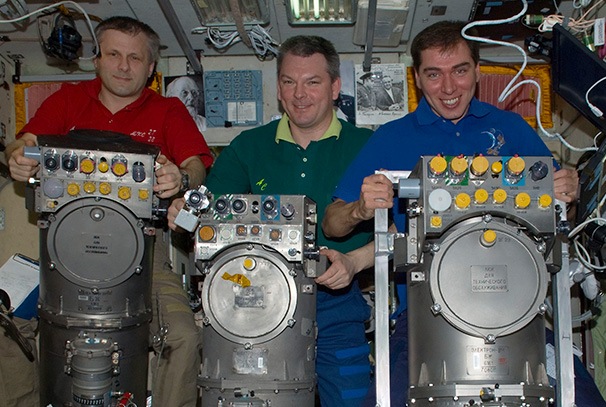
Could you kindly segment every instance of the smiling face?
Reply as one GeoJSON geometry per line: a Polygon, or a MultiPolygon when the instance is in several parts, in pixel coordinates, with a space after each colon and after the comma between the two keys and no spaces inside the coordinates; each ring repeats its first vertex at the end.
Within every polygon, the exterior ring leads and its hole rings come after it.
{"type": "Polygon", "coordinates": [[[391,77],[387,76],[384,76],[382,80],[383,87],[388,90],[392,88],[392,83],[393,81],[391,77]]]}
{"type": "Polygon", "coordinates": [[[114,99],[119,99],[127,104],[132,102],[140,96],[146,85],[147,80],[153,72],[154,63],[151,59],[147,37],[142,32],[134,36],[120,31],[110,29],[104,32],[99,39],[99,44],[101,52],[99,57],[95,58],[95,64],[97,75],[101,78],[102,86],[100,96],[101,100],[114,99]]]}
{"type": "Polygon", "coordinates": [[[301,133],[309,134],[310,140],[317,139],[322,136],[331,123],[333,115],[333,103],[338,98],[341,85],[340,77],[333,81],[329,75],[327,61],[321,53],[315,53],[308,57],[298,56],[290,53],[285,55],[278,76],[278,98],[289,117],[294,138],[301,133]]]}
{"type": "Polygon", "coordinates": [[[474,62],[470,49],[465,42],[461,40],[456,47],[451,50],[445,51],[439,48],[429,48],[421,51],[421,61],[418,71],[415,71],[415,77],[416,85],[420,88],[433,111],[438,115],[455,123],[465,116],[475,92],[477,83],[480,77],[480,66],[474,62]]]}

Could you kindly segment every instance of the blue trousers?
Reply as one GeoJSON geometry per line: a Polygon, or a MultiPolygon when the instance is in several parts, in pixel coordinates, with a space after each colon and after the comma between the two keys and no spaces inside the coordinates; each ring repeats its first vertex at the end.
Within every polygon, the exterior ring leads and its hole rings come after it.
{"type": "MultiPolygon", "coordinates": [[[[402,407],[406,405],[408,396],[409,379],[408,372],[408,328],[407,311],[405,310],[399,314],[396,320],[395,330],[390,337],[389,341],[390,349],[390,405],[393,407],[402,407]]],[[[375,407],[376,403],[376,384],[373,375],[373,379],[367,396],[363,404],[364,407],[375,407]]]]}
{"type": "Polygon", "coordinates": [[[322,407],[357,407],[361,405],[367,393],[370,382],[369,346],[365,334],[365,322],[370,316],[370,308],[362,296],[356,281],[347,289],[334,291],[318,288],[317,310],[318,332],[316,368],[320,401],[322,407]]]}

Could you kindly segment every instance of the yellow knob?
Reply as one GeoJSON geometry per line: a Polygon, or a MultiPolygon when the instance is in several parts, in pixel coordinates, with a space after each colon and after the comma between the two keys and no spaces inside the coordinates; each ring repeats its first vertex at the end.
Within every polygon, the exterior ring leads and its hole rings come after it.
{"type": "Polygon", "coordinates": [[[474,199],[476,204],[483,204],[487,201],[489,196],[488,192],[484,189],[479,189],[475,191],[474,195],[474,199]]]}
{"type": "Polygon", "coordinates": [[[524,159],[518,156],[513,156],[515,157],[510,158],[507,163],[507,169],[510,174],[514,175],[518,175],[522,173],[525,167],[525,164],[524,159]]]}
{"type": "Polygon", "coordinates": [[[431,172],[435,175],[440,175],[444,173],[447,167],[447,163],[445,158],[441,156],[435,156],[430,160],[429,167],[431,172]]]}
{"type": "Polygon", "coordinates": [[[80,192],[80,188],[78,184],[74,183],[69,183],[67,187],[67,191],[68,195],[73,196],[77,196],[79,193],[80,192]]]}
{"type": "Polygon", "coordinates": [[[527,208],[530,204],[531,202],[531,198],[529,194],[525,192],[520,192],[522,193],[517,194],[514,199],[516,208],[523,209],[527,208]]]}
{"type": "Polygon", "coordinates": [[[494,174],[492,175],[497,175],[501,173],[503,169],[503,165],[501,161],[496,161],[492,163],[491,168],[491,172],[494,174]]]}
{"type": "Polygon", "coordinates": [[[109,165],[106,160],[101,160],[99,163],[98,168],[100,172],[104,173],[108,171],[109,169],[109,165]]]}
{"type": "Polygon", "coordinates": [[[215,229],[211,226],[206,225],[201,227],[199,231],[199,236],[202,242],[208,242],[214,239],[215,235],[215,229]]]}
{"type": "Polygon", "coordinates": [[[431,216],[430,221],[431,227],[436,228],[440,228],[442,225],[442,217],[440,216],[431,216]]]}
{"type": "Polygon", "coordinates": [[[501,189],[498,189],[493,192],[493,197],[494,203],[499,204],[503,204],[505,201],[507,197],[507,193],[505,190],[501,189]]]}
{"type": "Polygon", "coordinates": [[[86,193],[91,194],[95,192],[96,191],[96,187],[95,183],[90,181],[86,181],[83,185],[83,189],[86,193]]]}
{"type": "Polygon", "coordinates": [[[479,176],[485,174],[488,169],[489,165],[489,163],[486,157],[482,156],[477,156],[473,158],[471,165],[471,171],[474,175],[479,176]]]}
{"type": "Polygon", "coordinates": [[[547,194],[544,194],[539,197],[539,208],[541,208],[543,209],[551,207],[552,202],[552,198],[551,196],[547,194]]]}
{"type": "Polygon", "coordinates": [[[486,229],[483,233],[480,240],[482,245],[486,247],[489,247],[495,244],[497,236],[495,231],[491,229],[486,229]]]}
{"type": "Polygon", "coordinates": [[[455,206],[459,208],[460,209],[464,209],[470,206],[471,200],[470,196],[466,193],[459,193],[455,198],[455,206]]]}
{"type": "Polygon", "coordinates": [[[466,158],[463,156],[459,156],[453,158],[450,164],[451,170],[454,175],[460,175],[464,173],[467,169],[468,168],[468,164],[466,158]]]}
{"type": "Polygon", "coordinates": [[[254,269],[256,266],[256,262],[253,258],[249,257],[246,257],[243,262],[243,266],[246,270],[250,271],[254,269]]]}
{"type": "Polygon", "coordinates": [[[107,182],[101,182],[99,185],[99,192],[104,195],[107,195],[111,193],[111,185],[107,182]]]}
{"type": "Polygon", "coordinates": [[[95,167],[95,163],[91,158],[87,157],[88,158],[83,158],[80,163],[80,170],[81,172],[86,174],[90,174],[94,171],[95,167]]]}
{"type": "Polygon", "coordinates": [[[118,196],[120,199],[127,200],[131,197],[131,188],[126,186],[120,186],[118,189],[118,196]]]}
{"type": "Polygon", "coordinates": [[[138,196],[140,200],[144,200],[144,201],[148,199],[149,197],[149,190],[147,189],[139,189],[138,192],[138,196]]]}
{"type": "Polygon", "coordinates": [[[126,172],[127,170],[126,165],[122,162],[115,162],[112,167],[112,171],[115,175],[119,177],[123,176],[126,172]]]}

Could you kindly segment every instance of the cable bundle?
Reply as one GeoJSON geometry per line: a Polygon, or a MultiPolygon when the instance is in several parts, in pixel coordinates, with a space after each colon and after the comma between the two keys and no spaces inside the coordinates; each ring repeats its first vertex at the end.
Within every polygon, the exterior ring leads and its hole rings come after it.
{"type": "MultiPolygon", "coordinates": [[[[268,31],[263,28],[259,25],[255,25],[250,30],[246,32],[256,56],[261,59],[265,59],[272,56],[276,56],[278,52],[277,47],[279,45],[271,36],[268,31]]],[[[215,48],[219,50],[225,49],[242,40],[238,31],[223,31],[214,27],[198,27],[191,30],[192,34],[200,34],[207,33],[207,41],[215,48]]]]}

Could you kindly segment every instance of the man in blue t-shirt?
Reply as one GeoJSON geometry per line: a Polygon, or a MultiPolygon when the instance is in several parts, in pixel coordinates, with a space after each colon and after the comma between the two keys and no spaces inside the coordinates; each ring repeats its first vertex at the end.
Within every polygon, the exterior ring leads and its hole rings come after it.
{"type": "MultiPolygon", "coordinates": [[[[416,111],[380,127],[348,168],[335,192],[335,201],[328,206],[322,225],[326,236],[333,238],[346,235],[361,224],[373,219],[375,209],[393,207],[394,226],[400,231],[405,231],[405,208],[399,207],[400,201],[394,198],[392,182],[384,175],[374,174],[376,170],[412,170],[422,155],[475,155],[512,156],[516,154],[531,156],[551,156],[550,152],[535,131],[516,113],[504,111],[476,99],[474,95],[480,75],[479,60],[479,46],[476,42],[466,41],[460,33],[466,23],[443,21],[426,28],[414,40],[411,47],[416,84],[424,94],[416,111]]],[[[394,332],[390,338],[391,364],[391,404],[402,407],[407,402],[408,380],[408,356],[406,302],[406,285],[398,284],[398,294],[400,306],[394,332]]],[[[569,203],[577,199],[578,175],[574,170],[562,169],[554,172],[554,190],[556,199],[569,203]]],[[[375,394],[371,394],[367,405],[374,405],[375,394]]]]}

